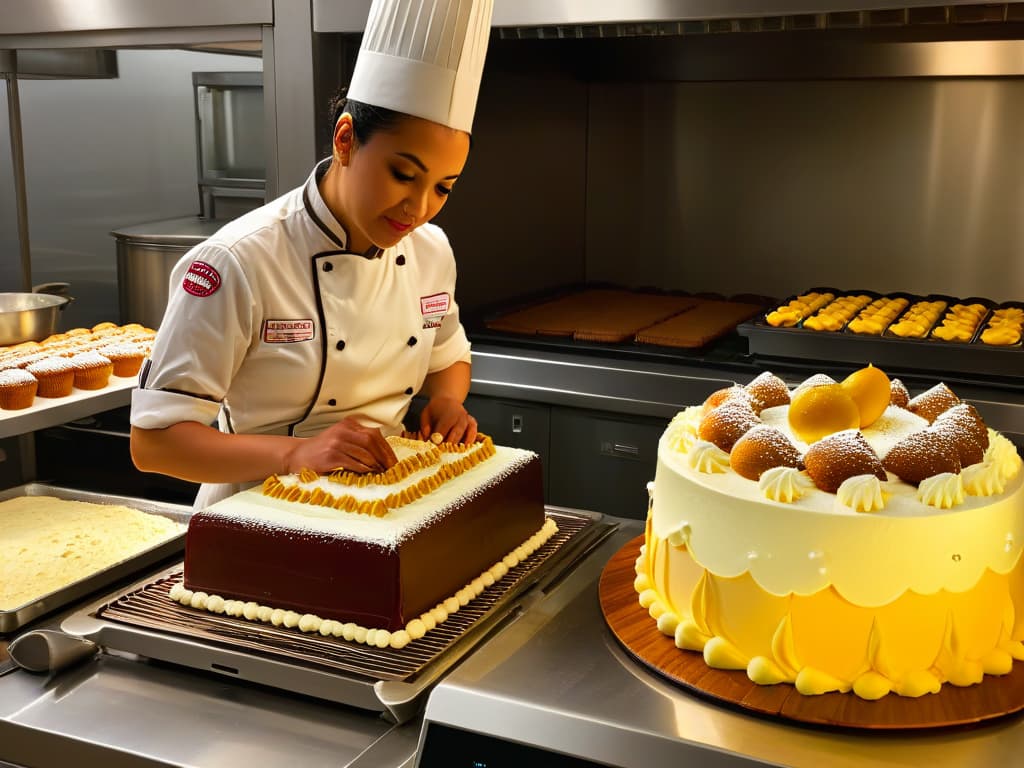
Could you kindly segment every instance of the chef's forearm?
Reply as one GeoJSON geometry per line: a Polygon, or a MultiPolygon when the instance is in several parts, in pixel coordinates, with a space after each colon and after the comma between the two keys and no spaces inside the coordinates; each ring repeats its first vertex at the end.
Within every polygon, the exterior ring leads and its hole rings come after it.
{"type": "Polygon", "coordinates": [[[148,429],[132,428],[130,443],[132,459],[139,470],[159,473],[198,483],[238,483],[260,481],[273,474],[287,472],[288,458],[297,440],[286,436],[225,434],[211,427],[195,422],[181,422],[163,429],[148,429]]]}
{"type": "Polygon", "coordinates": [[[420,393],[430,398],[445,397],[454,399],[461,403],[465,400],[469,392],[471,379],[471,367],[469,363],[459,361],[446,368],[427,375],[420,393]]]}

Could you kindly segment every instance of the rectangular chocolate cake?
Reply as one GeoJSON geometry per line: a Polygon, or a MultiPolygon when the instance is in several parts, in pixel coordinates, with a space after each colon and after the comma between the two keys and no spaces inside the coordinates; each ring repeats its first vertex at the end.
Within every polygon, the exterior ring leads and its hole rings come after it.
{"type": "Polygon", "coordinates": [[[233,603],[234,613],[270,621],[267,611],[291,612],[293,625],[298,615],[395,633],[421,617],[444,604],[481,577],[490,584],[501,572],[501,562],[532,539],[534,550],[545,527],[540,459],[530,451],[494,446],[488,438],[471,446],[441,445],[389,437],[400,463],[386,473],[371,476],[340,472],[324,477],[311,472],[268,479],[262,486],[238,494],[192,516],[187,537],[184,588],[191,605],[217,611],[221,604],[199,605],[192,595],[217,596],[233,603]]]}

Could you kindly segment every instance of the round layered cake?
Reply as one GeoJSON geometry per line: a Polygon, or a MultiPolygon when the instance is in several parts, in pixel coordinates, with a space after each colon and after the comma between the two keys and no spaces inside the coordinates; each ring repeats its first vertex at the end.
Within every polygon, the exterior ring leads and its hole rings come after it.
{"type": "Polygon", "coordinates": [[[742,670],[758,684],[792,683],[802,695],[849,691],[868,700],[894,693],[908,697],[938,692],[944,683],[967,686],[1010,671],[1014,660],[1024,659],[1024,477],[1020,455],[1010,440],[987,427],[975,409],[942,384],[912,398],[899,381],[870,366],[839,383],[818,374],[791,391],[778,377],[766,372],[745,387],[731,387],[678,414],[661,438],[643,546],[636,565],[635,589],[661,632],[674,638],[678,648],[702,653],[709,667],[742,670]]]}

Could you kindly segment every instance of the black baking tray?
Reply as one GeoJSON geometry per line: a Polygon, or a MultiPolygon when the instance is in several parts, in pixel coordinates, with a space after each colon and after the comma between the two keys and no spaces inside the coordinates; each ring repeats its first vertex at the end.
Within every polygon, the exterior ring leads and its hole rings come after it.
{"type": "MultiPolygon", "coordinates": [[[[763,313],[737,327],[737,332],[748,339],[749,353],[757,357],[808,360],[827,360],[932,372],[948,372],[999,378],[1024,377],[1024,347],[1020,344],[1004,347],[986,345],[980,342],[980,327],[971,343],[945,341],[929,337],[918,339],[902,338],[886,332],[879,336],[860,334],[848,330],[820,331],[801,327],[774,327],[766,322],[763,313]]],[[[911,302],[941,298],[954,303],[971,303],[979,299],[958,299],[954,297],[914,296],[903,293],[895,294],[910,298],[911,302]]],[[[808,290],[831,291],[838,296],[856,292],[825,288],[815,288],[808,290]]],[[[1020,302],[1007,302],[991,306],[1016,306],[1020,302]]]]}

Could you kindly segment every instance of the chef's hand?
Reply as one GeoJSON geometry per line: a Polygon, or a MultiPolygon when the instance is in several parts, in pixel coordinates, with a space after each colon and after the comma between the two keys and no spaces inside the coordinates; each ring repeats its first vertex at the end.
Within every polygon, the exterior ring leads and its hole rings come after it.
{"type": "Polygon", "coordinates": [[[420,415],[420,438],[429,441],[433,435],[439,434],[443,442],[460,443],[474,443],[477,436],[477,421],[466,410],[461,401],[451,397],[439,396],[430,399],[420,415]]]}
{"type": "Polygon", "coordinates": [[[332,425],[314,437],[300,439],[287,462],[287,471],[295,473],[307,468],[323,473],[340,468],[360,473],[384,471],[397,463],[395,454],[378,428],[365,426],[354,417],[349,416],[332,425]]]}

